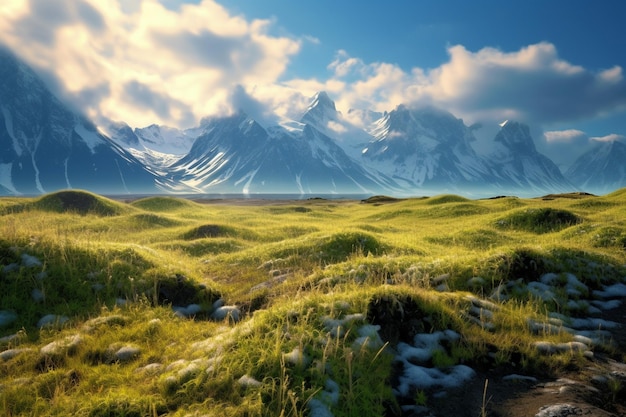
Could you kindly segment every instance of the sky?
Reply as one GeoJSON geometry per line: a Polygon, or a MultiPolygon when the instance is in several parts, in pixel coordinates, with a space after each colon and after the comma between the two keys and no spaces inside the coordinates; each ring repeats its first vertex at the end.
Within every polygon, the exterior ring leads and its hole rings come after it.
{"type": "MultiPolygon", "coordinates": [[[[489,144],[502,120],[513,119],[529,124],[538,148],[562,167],[598,140],[626,140],[626,37],[623,23],[626,19],[626,2],[619,0],[498,0],[397,0],[384,3],[370,0],[320,0],[305,2],[282,0],[4,0],[0,13],[0,41],[43,75],[55,92],[100,124],[105,120],[124,121],[136,128],[156,123],[181,128],[195,127],[203,117],[228,114],[240,108],[268,124],[284,118],[299,118],[317,91],[326,91],[346,118],[350,108],[390,111],[400,104],[416,107],[432,105],[449,111],[469,125],[479,123],[483,127],[475,132],[482,144],[489,144]]],[[[364,121],[351,119],[357,126],[364,121]]]]}

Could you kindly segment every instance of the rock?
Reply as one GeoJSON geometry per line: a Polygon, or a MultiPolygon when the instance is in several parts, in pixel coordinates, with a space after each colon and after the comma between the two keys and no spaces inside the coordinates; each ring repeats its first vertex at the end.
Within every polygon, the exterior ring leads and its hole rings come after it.
{"type": "Polygon", "coordinates": [[[48,314],[41,318],[37,323],[37,327],[40,328],[51,326],[60,326],[64,324],[69,321],[69,318],[65,316],[52,314],[48,314]]]}
{"type": "Polygon", "coordinates": [[[156,374],[157,373],[163,368],[163,365],[159,363],[152,363],[136,369],[135,372],[140,373],[156,374]]]}
{"type": "Polygon", "coordinates": [[[86,321],[82,327],[84,331],[88,333],[92,332],[99,327],[104,326],[122,326],[126,324],[126,320],[124,316],[118,315],[113,315],[109,316],[102,316],[86,321]]]}
{"type": "Polygon", "coordinates": [[[17,320],[17,314],[11,311],[5,310],[0,310],[0,328],[5,327],[13,323],[13,322],[17,320]]]}
{"type": "Polygon", "coordinates": [[[116,306],[120,307],[124,307],[129,305],[130,304],[130,300],[122,298],[116,298],[115,302],[116,306]]]}
{"type": "Polygon", "coordinates": [[[1,352],[0,353],[0,359],[3,361],[7,361],[24,352],[32,351],[32,349],[25,348],[23,349],[11,349],[1,352]]]}
{"type": "Polygon", "coordinates": [[[19,270],[19,265],[16,263],[13,263],[3,266],[2,270],[5,274],[19,270]]]}
{"type": "Polygon", "coordinates": [[[213,311],[211,315],[212,320],[221,321],[227,319],[231,320],[235,322],[239,321],[241,312],[237,306],[222,306],[213,311]]]}
{"type": "Polygon", "coordinates": [[[178,316],[185,318],[191,317],[196,315],[201,312],[202,312],[202,307],[198,304],[191,304],[185,307],[179,306],[173,306],[172,308],[178,316]]]}
{"type": "Polygon", "coordinates": [[[543,406],[535,416],[536,417],[563,417],[581,415],[583,414],[583,410],[580,408],[570,404],[553,404],[555,405],[543,406]]]}
{"type": "Polygon", "coordinates": [[[17,340],[22,337],[23,337],[23,333],[16,333],[14,334],[5,336],[0,338],[0,344],[9,343],[13,342],[17,340]]]}
{"type": "Polygon", "coordinates": [[[241,377],[237,382],[241,385],[245,387],[257,387],[263,384],[261,382],[246,374],[241,377]]]}
{"type": "Polygon", "coordinates": [[[124,346],[117,350],[114,355],[116,360],[120,362],[127,362],[131,361],[140,355],[141,351],[139,348],[131,346],[124,346]]]}
{"type": "Polygon", "coordinates": [[[34,302],[38,303],[43,301],[45,300],[45,296],[43,292],[40,290],[36,288],[31,291],[31,298],[32,298],[34,302]]]}
{"type": "Polygon", "coordinates": [[[31,255],[25,254],[21,254],[22,264],[26,267],[37,267],[42,265],[41,261],[37,258],[31,255]]]}
{"type": "Polygon", "coordinates": [[[64,338],[50,343],[46,345],[41,348],[40,353],[44,355],[56,356],[69,355],[73,354],[78,346],[84,341],[81,335],[77,334],[77,335],[68,336],[64,338]]]}

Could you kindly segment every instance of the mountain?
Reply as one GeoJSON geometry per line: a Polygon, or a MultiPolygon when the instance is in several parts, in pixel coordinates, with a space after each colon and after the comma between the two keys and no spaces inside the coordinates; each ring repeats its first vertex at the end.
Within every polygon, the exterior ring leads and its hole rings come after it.
{"type": "Polygon", "coordinates": [[[161,126],[153,124],[147,127],[135,129],[134,132],[144,147],[163,154],[184,155],[188,153],[196,138],[201,132],[200,128],[192,129],[182,130],[165,126],[161,126]]]}
{"type": "Polygon", "coordinates": [[[168,167],[189,152],[193,143],[202,131],[201,126],[197,128],[184,130],[154,124],[144,128],[132,128],[124,122],[110,122],[105,125],[104,130],[110,138],[123,147],[150,169],[163,175],[168,172],[168,167]]]}
{"type": "Polygon", "coordinates": [[[153,193],[162,191],[164,183],[160,177],[149,170],[131,154],[100,133],[90,121],[80,114],[71,110],[49,91],[40,78],[27,66],[6,49],[0,48],[0,194],[38,194],[68,188],[79,188],[107,194],[130,193],[153,193]]]}
{"type": "MultiPolygon", "coordinates": [[[[312,99],[310,104],[300,120],[300,123],[310,126],[327,136],[334,139],[338,146],[342,148],[347,155],[358,160],[363,150],[372,138],[366,131],[355,125],[343,116],[336,108],[334,101],[332,101],[326,92],[318,92],[312,99]]],[[[366,117],[376,113],[364,111],[358,116],[366,117]]]]}
{"type": "Polygon", "coordinates": [[[612,141],[608,142],[599,142],[598,145],[579,157],[571,166],[565,174],[570,181],[582,189],[595,193],[604,194],[626,186],[626,166],[623,161],[626,161],[626,144],[619,141],[612,141]]]}
{"type": "Polygon", "coordinates": [[[619,142],[602,144],[575,162],[565,177],[551,160],[537,151],[528,126],[512,121],[503,123],[493,142],[492,153],[480,156],[473,147],[475,129],[445,110],[432,107],[412,108],[402,105],[389,112],[379,113],[367,110],[351,110],[345,117],[325,91],[317,93],[300,118],[265,127],[241,111],[226,117],[205,118],[196,128],[183,130],[156,125],[134,129],[125,123],[108,123],[99,129],[85,117],[56,98],[36,74],[8,50],[0,48],[0,195],[39,194],[67,188],[80,188],[103,194],[180,192],[300,194],[375,194],[417,195],[451,192],[472,196],[507,193],[522,195],[571,191],[581,189],[605,192],[626,185],[626,170],[622,165],[626,152],[626,144],[619,142]]]}
{"type": "Polygon", "coordinates": [[[291,124],[287,126],[273,126],[266,129],[241,111],[231,116],[211,119],[204,127],[204,133],[196,139],[189,153],[172,166],[172,179],[206,192],[245,193],[287,193],[306,194],[311,193],[338,194],[387,192],[398,186],[390,179],[369,172],[354,161],[330,138],[309,124],[291,124]]]}
{"type": "Polygon", "coordinates": [[[567,192],[576,189],[562,174],[556,165],[547,157],[537,151],[528,126],[524,124],[512,121],[506,121],[501,124],[501,128],[494,139],[494,147],[488,159],[490,167],[494,176],[493,184],[504,190],[520,194],[537,193],[567,192]]]}
{"type": "Polygon", "coordinates": [[[489,170],[486,163],[475,152],[470,143],[475,140],[471,130],[463,124],[462,120],[456,118],[448,112],[431,107],[412,109],[402,105],[386,114],[372,125],[369,132],[373,138],[361,152],[361,159],[363,163],[371,166],[388,175],[409,189],[429,189],[446,190],[476,188],[483,187],[489,179],[489,170]]]}

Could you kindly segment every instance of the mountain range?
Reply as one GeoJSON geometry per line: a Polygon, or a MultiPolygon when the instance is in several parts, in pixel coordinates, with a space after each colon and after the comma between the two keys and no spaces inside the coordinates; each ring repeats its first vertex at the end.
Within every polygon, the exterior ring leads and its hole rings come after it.
{"type": "Polygon", "coordinates": [[[571,191],[608,192],[626,185],[626,170],[623,165],[626,155],[626,145],[620,142],[602,143],[581,157],[564,174],[549,158],[537,151],[528,126],[514,121],[503,122],[491,145],[489,154],[478,154],[474,148],[474,129],[447,111],[433,107],[413,108],[401,105],[388,112],[378,113],[367,110],[351,110],[349,119],[336,110],[335,104],[325,92],[317,93],[300,118],[267,126],[252,118],[242,109],[228,116],[204,118],[196,128],[183,130],[157,125],[133,129],[125,122],[111,122],[99,127],[54,96],[35,72],[8,50],[0,48],[0,195],[32,195],[70,188],[80,188],[103,194],[214,193],[253,194],[361,194],[417,195],[449,193],[480,197],[499,194],[533,195],[571,191]],[[361,117],[364,128],[349,122],[354,117],[361,117]]]}

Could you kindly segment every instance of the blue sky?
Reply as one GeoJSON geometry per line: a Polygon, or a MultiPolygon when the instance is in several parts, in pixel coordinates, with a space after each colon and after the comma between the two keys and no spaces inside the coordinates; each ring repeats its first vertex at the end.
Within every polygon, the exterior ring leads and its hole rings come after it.
{"type": "Polygon", "coordinates": [[[317,90],[326,90],[345,116],[350,108],[389,110],[402,103],[414,106],[433,105],[447,109],[468,124],[481,123],[480,137],[491,138],[501,120],[511,118],[529,123],[540,150],[564,161],[583,151],[594,140],[623,140],[626,133],[626,37],[622,31],[626,15],[626,1],[534,0],[517,1],[405,0],[385,2],[359,0],[300,2],[284,0],[108,0],[5,0],[0,11],[0,41],[55,82],[58,92],[97,121],[106,118],[125,121],[138,128],[154,122],[179,127],[192,127],[204,116],[229,113],[240,106],[266,121],[297,117],[317,90]]]}

